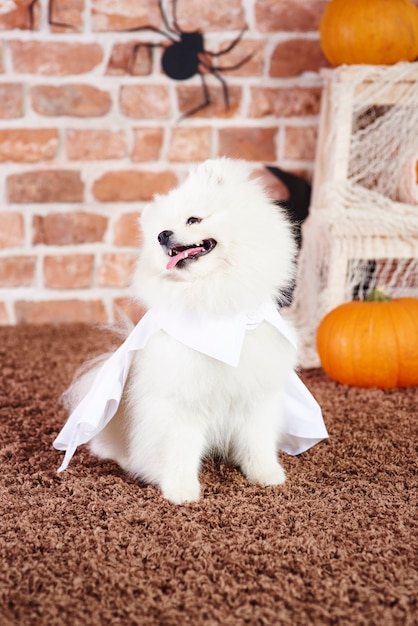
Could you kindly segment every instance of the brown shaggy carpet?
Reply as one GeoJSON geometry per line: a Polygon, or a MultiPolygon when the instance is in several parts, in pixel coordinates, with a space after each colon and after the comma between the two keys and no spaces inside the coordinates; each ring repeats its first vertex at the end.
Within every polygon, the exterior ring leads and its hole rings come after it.
{"type": "Polygon", "coordinates": [[[303,372],[304,380],[322,405],[331,438],[296,458],[282,455],[289,479],[283,488],[264,488],[247,482],[237,470],[216,461],[206,461],[202,471],[204,494],[201,502],[177,507],[166,502],[155,487],[140,485],[125,477],[115,464],[96,460],[80,447],[66,473],[56,474],[62,455],[51,446],[66,417],[57,400],[81,362],[109,345],[109,335],[84,325],[0,327],[0,461],[1,507],[0,530],[0,625],[5,626],[140,626],[347,625],[410,626],[418,623],[418,496],[417,456],[418,388],[387,391],[350,388],[331,382],[319,369],[303,372]]]}

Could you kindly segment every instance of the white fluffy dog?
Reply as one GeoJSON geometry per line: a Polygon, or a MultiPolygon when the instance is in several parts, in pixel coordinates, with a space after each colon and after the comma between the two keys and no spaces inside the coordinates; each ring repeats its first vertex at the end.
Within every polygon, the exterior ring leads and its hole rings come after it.
{"type": "MultiPolygon", "coordinates": [[[[213,452],[221,455],[237,465],[248,479],[267,485],[279,485],[285,481],[285,473],[278,460],[278,444],[283,426],[283,387],[296,362],[295,350],[286,338],[265,320],[245,333],[238,363],[236,367],[191,348],[162,330],[155,332],[142,349],[135,352],[119,408],[111,421],[91,442],[91,451],[101,458],[112,458],[131,475],[143,481],[158,485],[166,498],[174,503],[198,500],[200,494],[199,471],[203,457],[213,452]]],[[[295,245],[290,226],[281,211],[268,197],[260,181],[252,177],[250,168],[245,162],[216,158],[196,166],[184,183],[165,196],[158,196],[143,212],[141,223],[144,238],[136,275],[136,293],[148,308],[164,309],[165,315],[177,319],[189,315],[215,320],[258,311],[267,302],[275,302],[294,277],[295,245]]],[[[74,406],[91,382],[95,369],[83,377],[70,396],[74,406]]]]}

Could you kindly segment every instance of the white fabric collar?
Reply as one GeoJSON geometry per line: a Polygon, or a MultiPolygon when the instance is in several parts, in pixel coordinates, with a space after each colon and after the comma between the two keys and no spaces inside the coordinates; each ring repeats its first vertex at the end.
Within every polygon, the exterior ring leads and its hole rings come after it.
{"type": "MultiPolygon", "coordinates": [[[[65,451],[65,456],[59,471],[66,469],[78,445],[87,443],[103,429],[116,413],[128,374],[134,351],[143,349],[150,337],[161,329],[178,341],[191,348],[234,367],[238,366],[245,333],[254,329],[263,321],[270,323],[296,348],[296,339],[292,328],[280,315],[273,302],[268,302],[254,313],[219,316],[199,316],[189,313],[185,315],[169,315],[162,310],[150,309],[137,324],[125,341],[100,368],[89,391],[76,407],[53,443],[56,449],[65,451]]],[[[286,427],[280,445],[281,450],[293,455],[299,454],[328,436],[319,405],[297,375],[293,371],[286,384],[285,395],[285,419],[286,427]]]]}

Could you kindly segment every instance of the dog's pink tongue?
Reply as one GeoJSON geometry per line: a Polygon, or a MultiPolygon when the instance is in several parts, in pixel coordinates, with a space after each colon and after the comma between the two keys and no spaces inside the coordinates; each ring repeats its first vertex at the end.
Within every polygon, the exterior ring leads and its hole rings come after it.
{"type": "Polygon", "coordinates": [[[166,266],[166,269],[171,269],[177,265],[180,261],[200,253],[204,251],[204,249],[201,245],[200,247],[192,248],[187,249],[172,257],[170,259],[166,266]]]}

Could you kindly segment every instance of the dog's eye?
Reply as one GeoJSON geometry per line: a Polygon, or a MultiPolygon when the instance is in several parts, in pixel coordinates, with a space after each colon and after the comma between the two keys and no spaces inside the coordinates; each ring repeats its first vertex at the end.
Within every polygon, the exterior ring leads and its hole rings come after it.
{"type": "Polygon", "coordinates": [[[202,220],[201,218],[197,217],[189,217],[187,220],[186,224],[188,225],[197,224],[201,222],[202,220]]]}

